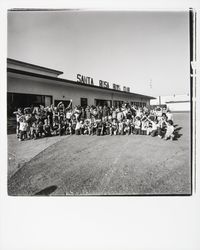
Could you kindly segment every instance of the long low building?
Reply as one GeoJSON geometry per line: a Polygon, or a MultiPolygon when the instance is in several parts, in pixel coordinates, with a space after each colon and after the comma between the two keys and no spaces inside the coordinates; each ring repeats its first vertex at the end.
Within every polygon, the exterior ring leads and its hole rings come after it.
{"type": "Polygon", "coordinates": [[[150,106],[150,99],[154,99],[154,97],[134,93],[88,84],[83,83],[60,78],[60,76],[63,72],[56,70],[12,59],[7,59],[7,96],[8,112],[12,113],[16,108],[21,107],[36,106],[40,105],[49,106],[52,104],[56,105],[61,101],[67,106],[72,98],[73,105],[79,105],[83,106],[90,105],[97,105],[120,106],[124,101],[138,106],[150,106]]]}
{"type": "Polygon", "coordinates": [[[161,105],[165,105],[167,108],[173,112],[189,112],[191,109],[191,101],[189,93],[188,94],[176,95],[175,94],[170,96],[160,96],[156,98],[155,99],[150,101],[150,104],[153,106],[161,105]]]}

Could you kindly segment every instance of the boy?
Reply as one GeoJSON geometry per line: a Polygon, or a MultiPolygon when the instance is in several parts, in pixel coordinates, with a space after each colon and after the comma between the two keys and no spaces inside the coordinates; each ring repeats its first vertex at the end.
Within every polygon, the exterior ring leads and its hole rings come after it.
{"type": "Polygon", "coordinates": [[[105,125],[106,135],[109,135],[110,133],[110,127],[112,126],[111,122],[107,120],[105,125]]]}
{"type": "Polygon", "coordinates": [[[118,126],[119,134],[120,135],[124,135],[124,121],[122,121],[124,120],[120,121],[118,126]]]}
{"type": "Polygon", "coordinates": [[[66,135],[72,135],[72,126],[71,122],[67,120],[66,123],[66,135]]]}
{"type": "Polygon", "coordinates": [[[90,135],[91,133],[91,119],[86,119],[84,123],[84,134],[90,135]]]}
{"type": "Polygon", "coordinates": [[[111,128],[110,135],[115,134],[113,135],[117,135],[118,127],[116,120],[117,119],[113,119],[112,125],[111,128]]]}
{"type": "Polygon", "coordinates": [[[36,137],[36,131],[37,125],[37,121],[35,121],[37,120],[33,121],[31,126],[30,129],[30,133],[31,139],[35,139],[36,137]]]}
{"type": "Polygon", "coordinates": [[[143,117],[141,124],[141,134],[143,135],[147,135],[147,122],[146,117],[143,117]]]}
{"type": "Polygon", "coordinates": [[[134,130],[136,135],[140,135],[141,131],[140,133],[141,128],[141,124],[140,117],[136,116],[135,123],[134,122],[135,127],[134,130]]]}
{"type": "Polygon", "coordinates": [[[130,120],[128,119],[126,119],[125,124],[124,131],[126,135],[129,135],[130,133],[131,128],[130,124],[130,120]]]}
{"type": "Polygon", "coordinates": [[[51,135],[51,130],[50,126],[48,122],[48,119],[46,119],[44,120],[43,131],[46,137],[50,137],[51,135]]]}
{"type": "Polygon", "coordinates": [[[151,136],[154,137],[158,135],[158,127],[159,127],[157,119],[154,120],[156,121],[153,121],[148,118],[147,119],[151,122],[152,126],[151,136]]]}
{"type": "Polygon", "coordinates": [[[75,129],[75,135],[80,135],[81,133],[80,134],[81,130],[81,122],[79,121],[77,121],[75,129]]]}
{"type": "Polygon", "coordinates": [[[24,116],[21,116],[19,120],[20,125],[19,126],[19,130],[20,134],[19,141],[22,141],[27,138],[27,131],[28,123],[26,121],[24,116]]]}
{"type": "Polygon", "coordinates": [[[94,135],[96,134],[97,124],[96,120],[94,118],[93,121],[91,123],[91,134],[94,135]]]}
{"type": "Polygon", "coordinates": [[[53,123],[52,132],[53,130],[53,135],[58,135],[59,133],[59,125],[58,121],[56,122],[55,120],[53,123]]]}
{"type": "Polygon", "coordinates": [[[167,124],[167,128],[166,133],[164,137],[165,140],[169,140],[167,139],[173,140],[174,138],[174,129],[173,122],[174,121],[170,120],[165,124],[167,124]]]}
{"type": "Polygon", "coordinates": [[[44,130],[43,132],[43,122],[40,120],[38,120],[36,127],[36,135],[35,139],[41,138],[43,134],[44,130]]]}
{"type": "Polygon", "coordinates": [[[17,138],[21,137],[20,136],[20,130],[19,129],[20,125],[20,121],[19,120],[22,115],[23,115],[22,110],[21,108],[18,108],[17,111],[16,111],[12,113],[16,115],[16,123],[17,121],[16,132],[17,138]]]}
{"type": "Polygon", "coordinates": [[[170,110],[168,109],[166,113],[167,119],[168,121],[171,120],[173,121],[173,116],[170,110]]]}
{"type": "Polygon", "coordinates": [[[96,132],[97,136],[102,135],[103,135],[104,125],[103,127],[103,123],[101,120],[99,123],[98,121],[96,132]]]}

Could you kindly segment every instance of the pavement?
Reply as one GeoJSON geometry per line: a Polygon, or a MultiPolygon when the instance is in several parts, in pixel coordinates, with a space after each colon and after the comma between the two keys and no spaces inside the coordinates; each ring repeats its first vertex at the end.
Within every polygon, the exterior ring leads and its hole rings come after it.
{"type": "Polygon", "coordinates": [[[166,141],[157,137],[137,135],[125,136],[88,136],[84,135],[78,136],[74,135],[70,136],[55,137],[19,142],[14,135],[8,135],[8,194],[25,196],[34,195],[59,195],[63,196],[92,195],[191,195],[191,170],[190,147],[190,117],[189,113],[174,114],[175,125],[176,123],[177,140],[173,141],[166,141]]]}

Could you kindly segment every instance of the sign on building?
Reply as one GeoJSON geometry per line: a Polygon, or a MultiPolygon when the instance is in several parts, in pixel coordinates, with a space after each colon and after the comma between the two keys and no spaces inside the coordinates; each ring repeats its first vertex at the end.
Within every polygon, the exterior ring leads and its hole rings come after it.
{"type": "Polygon", "coordinates": [[[77,82],[80,82],[85,84],[94,85],[94,81],[92,77],[85,76],[80,74],[77,74],[77,82]]]}

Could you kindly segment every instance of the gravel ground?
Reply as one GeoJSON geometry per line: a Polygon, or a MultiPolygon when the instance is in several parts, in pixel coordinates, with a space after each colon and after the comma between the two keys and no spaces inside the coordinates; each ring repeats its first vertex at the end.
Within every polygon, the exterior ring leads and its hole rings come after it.
{"type": "Polygon", "coordinates": [[[9,163],[8,188],[8,195],[123,195],[174,194],[176,195],[191,194],[191,174],[190,151],[190,134],[189,113],[179,114],[174,114],[174,116],[178,137],[176,141],[167,141],[157,138],[153,138],[149,136],[136,135],[132,136],[70,136],[46,138],[35,141],[19,142],[14,138],[8,135],[8,150],[11,155],[14,149],[16,151],[15,164],[11,156],[9,163]],[[23,150],[26,149],[29,153],[26,158],[23,150]],[[21,164],[18,168],[15,166],[21,162],[21,164]]]}

